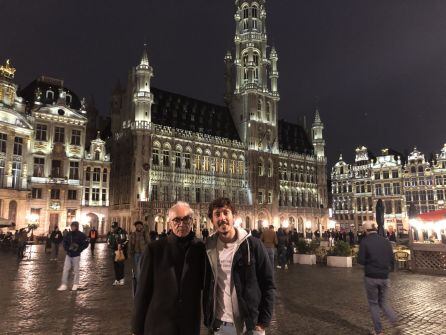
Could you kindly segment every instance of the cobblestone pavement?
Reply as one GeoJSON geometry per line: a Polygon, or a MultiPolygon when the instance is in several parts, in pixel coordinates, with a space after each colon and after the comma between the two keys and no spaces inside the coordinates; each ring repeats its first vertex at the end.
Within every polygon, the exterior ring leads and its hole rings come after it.
{"type": "MultiPolygon", "coordinates": [[[[49,262],[49,255],[45,254],[42,246],[33,247],[31,258],[18,263],[12,253],[0,252],[0,334],[130,334],[129,327],[132,304],[131,290],[129,279],[123,287],[112,287],[113,275],[111,260],[104,244],[98,244],[96,256],[92,257],[89,249],[81,256],[81,289],[76,292],[69,291],[59,292],[55,289],[59,286],[63,263],[63,251],[59,257],[58,262],[49,262]]],[[[304,266],[294,265],[287,271],[277,270],[276,274],[278,290],[274,320],[268,333],[272,335],[317,334],[367,334],[372,327],[362,284],[363,279],[360,266],[349,269],[336,269],[318,266],[304,266]]],[[[446,335],[446,277],[439,277],[413,274],[401,271],[392,275],[392,290],[393,304],[400,315],[405,328],[403,334],[418,335],[427,334],[446,335]]],[[[129,278],[129,263],[125,269],[129,278]]]]}

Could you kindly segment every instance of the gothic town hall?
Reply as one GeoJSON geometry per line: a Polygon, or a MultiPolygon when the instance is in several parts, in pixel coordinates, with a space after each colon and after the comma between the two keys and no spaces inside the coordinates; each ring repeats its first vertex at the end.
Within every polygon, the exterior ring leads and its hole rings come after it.
{"type": "Polygon", "coordinates": [[[238,221],[245,228],[252,229],[271,224],[292,226],[301,231],[327,228],[328,213],[327,204],[327,184],[324,129],[319,113],[316,109],[311,129],[279,119],[279,90],[278,51],[267,44],[265,0],[250,1],[236,0],[235,5],[235,46],[224,55],[226,91],[224,103],[217,105],[152,87],[151,81],[154,71],[145,49],[138,65],[130,70],[126,87],[117,87],[112,94],[111,123],[113,138],[111,145],[111,187],[109,217],[128,229],[135,220],[140,219],[159,232],[167,228],[167,210],[177,199],[189,202],[195,212],[195,228],[198,232],[209,224],[207,217],[207,206],[214,198],[225,196],[234,201],[238,209],[238,221]]]}

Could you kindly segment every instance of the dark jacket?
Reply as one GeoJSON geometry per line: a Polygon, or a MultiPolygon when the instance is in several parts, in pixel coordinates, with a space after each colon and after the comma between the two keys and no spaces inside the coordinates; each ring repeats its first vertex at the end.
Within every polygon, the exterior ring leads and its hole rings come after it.
{"type": "Polygon", "coordinates": [[[200,300],[203,283],[205,256],[204,244],[190,234],[186,245],[184,239],[180,239],[173,234],[166,238],[151,242],[147,245],[140,261],[141,269],[134,304],[134,310],[132,320],[132,330],[134,334],[159,335],[199,335],[201,316],[200,300]]]}
{"type": "Polygon", "coordinates": [[[83,233],[77,230],[75,231],[71,231],[64,237],[63,242],[63,246],[68,256],[72,257],[76,257],[80,256],[81,252],[88,247],[88,241],[87,236],[83,233]]]}
{"type": "Polygon", "coordinates": [[[118,250],[118,245],[120,245],[122,249],[126,249],[127,247],[128,241],[128,237],[127,233],[123,228],[119,227],[114,231],[110,231],[107,236],[107,242],[110,249],[114,250],[118,250]]]}
{"type": "MultiPolygon", "coordinates": [[[[238,229],[238,241],[239,245],[235,252],[232,264],[232,270],[231,281],[235,288],[235,292],[237,299],[239,310],[234,312],[235,324],[240,333],[244,324],[248,330],[253,330],[258,323],[267,326],[270,324],[273,311],[275,288],[273,277],[273,269],[268,257],[266,249],[262,242],[248,234],[243,229],[238,229]]],[[[203,292],[203,307],[204,323],[207,328],[212,328],[215,318],[215,304],[216,280],[215,273],[217,273],[217,252],[216,247],[218,234],[215,234],[207,240],[206,248],[207,257],[205,275],[205,286],[203,292]]]]}
{"type": "Polygon", "coordinates": [[[360,246],[358,260],[359,264],[364,265],[365,275],[366,277],[383,279],[387,279],[390,271],[394,269],[394,259],[393,250],[390,242],[385,238],[375,233],[371,233],[362,239],[360,246]]]}
{"type": "Polygon", "coordinates": [[[54,243],[59,244],[62,242],[63,238],[62,233],[61,234],[60,230],[53,230],[51,233],[50,238],[50,242],[54,243]]]}

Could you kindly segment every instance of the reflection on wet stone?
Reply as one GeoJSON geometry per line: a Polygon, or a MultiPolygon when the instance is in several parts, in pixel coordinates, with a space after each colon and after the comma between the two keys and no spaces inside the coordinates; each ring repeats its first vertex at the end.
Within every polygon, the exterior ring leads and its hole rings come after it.
{"type": "MultiPolygon", "coordinates": [[[[61,279],[64,255],[61,250],[58,262],[49,262],[50,254],[45,254],[43,246],[32,247],[31,259],[18,263],[14,254],[0,250],[0,281],[1,285],[0,302],[1,315],[0,322],[0,334],[129,334],[132,303],[132,295],[130,283],[130,266],[126,266],[126,286],[113,286],[113,266],[105,244],[97,244],[95,256],[91,256],[89,248],[82,254],[80,266],[81,288],[76,292],[69,291],[60,292],[56,291],[61,279]]],[[[341,269],[313,266],[300,266],[294,265],[287,271],[276,271],[276,277],[278,289],[275,313],[272,324],[267,334],[275,335],[314,334],[367,334],[372,327],[363,286],[362,268],[341,269]]],[[[392,292],[393,304],[407,327],[403,334],[417,335],[426,334],[446,334],[446,318],[445,305],[446,297],[446,278],[399,272],[392,274],[392,292]]]]}

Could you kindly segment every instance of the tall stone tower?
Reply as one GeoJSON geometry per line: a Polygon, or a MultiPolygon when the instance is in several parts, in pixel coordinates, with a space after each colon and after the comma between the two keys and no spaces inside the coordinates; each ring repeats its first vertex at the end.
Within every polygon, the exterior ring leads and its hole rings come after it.
{"type": "Polygon", "coordinates": [[[235,87],[232,102],[232,108],[233,117],[236,122],[241,140],[248,145],[251,150],[271,152],[277,152],[278,145],[277,136],[277,104],[279,100],[278,85],[278,73],[277,69],[278,55],[273,46],[268,55],[266,27],[266,17],[265,0],[257,1],[237,0],[235,18],[236,23],[235,44],[235,53],[233,57],[228,51],[225,57],[226,64],[233,59],[233,64],[235,68],[235,87]]]}
{"type": "Polygon", "coordinates": [[[323,208],[327,208],[328,204],[327,183],[326,165],[325,148],[325,141],[323,136],[323,132],[324,126],[321,120],[320,113],[317,107],[314,116],[314,120],[312,125],[311,132],[312,143],[314,148],[314,154],[317,160],[316,165],[318,192],[317,197],[318,205],[323,208]]]}
{"type": "Polygon", "coordinates": [[[314,147],[314,153],[316,157],[320,158],[325,157],[325,141],[323,137],[323,132],[324,126],[322,122],[320,116],[319,111],[320,110],[316,109],[314,117],[314,121],[312,125],[312,143],[314,147]]]}
{"type": "Polygon", "coordinates": [[[278,103],[279,99],[278,84],[278,71],[277,67],[278,55],[274,47],[269,49],[267,43],[265,0],[236,0],[235,5],[235,17],[236,28],[234,41],[235,45],[234,53],[227,52],[225,57],[227,86],[226,101],[231,100],[229,106],[241,140],[248,148],[247,158],[249,162],[248,179],[252,202],[257,211],[264,212],[269,219],[277,216],[278,208],[279,183],[277,177],[278,160],[272,157],[279,154],[278,135],[278,103]],[[228,93],[229,74],[232,64],[234,76],[234,86],[232,94],[228,93]]]}
{"type": "Polygon", "coordinates": [[[146,46],[144,46],[143,54],[139,65],[135,69],[134,82],[134,86],[135,90],[133,95],[134,107],[134,120],[137,122],[145,122],[149,123],[151,120],[151,106],[153,102],[153,96],[150,90],[150,81],[153,75],[153,69],[149,63],[146,46]]]}

